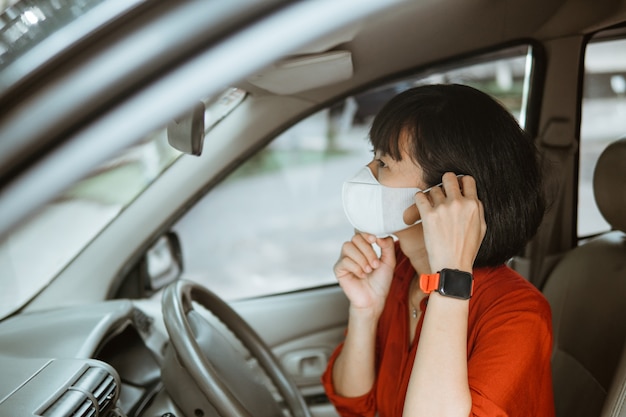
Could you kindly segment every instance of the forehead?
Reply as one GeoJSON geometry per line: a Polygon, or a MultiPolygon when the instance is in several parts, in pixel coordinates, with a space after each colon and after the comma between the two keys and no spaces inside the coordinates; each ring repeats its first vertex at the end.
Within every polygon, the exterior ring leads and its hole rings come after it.
{"type": "Polygon", "coordinates": [[[413,177],[417,175],[421,180],[423,171],[420,165],[416,160],[415,156],[413,153],[411,144],[413,139],[409,136],[401,135],[398,140],[397,145],[398,154],[396,156],[388,152],[384,152],[383,150],[375,150],[376,154],[376,157],[380,157],[389,158],[385,162],[393,167],[402,174],[413,177]]]}
{"type": "Polygon", "coordinates": [[[414,144],[415,138],[408,128],[402,128],[397,134],[394,132],[389,132],[384,138],[380,138],[374,143],[373,141],[374,151],[377,155],[384,155],[390,157],[394,160],[399,161],[408,160],[416,163],[414,152],[415,147],[414,144]]]}

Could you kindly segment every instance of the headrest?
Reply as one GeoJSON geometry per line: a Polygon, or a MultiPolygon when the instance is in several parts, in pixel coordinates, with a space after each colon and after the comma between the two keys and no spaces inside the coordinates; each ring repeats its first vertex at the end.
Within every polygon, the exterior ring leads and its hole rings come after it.
{"type": "Polygon", "coordinates": [[[603,152],[599,158],[594,172],[593,185],[596,203],[603,216],[606,220],[614,229],[626,232],[626,136],[610,144],[603,152]]]}

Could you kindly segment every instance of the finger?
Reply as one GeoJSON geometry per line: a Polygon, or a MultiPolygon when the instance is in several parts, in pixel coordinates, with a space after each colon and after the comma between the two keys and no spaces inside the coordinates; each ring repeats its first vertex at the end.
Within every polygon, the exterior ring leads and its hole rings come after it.
{"type": "Polygon", "coordinates": [[[478,198],[477,193],[476,183],[474,177],[467,175],[462,176],[460,179],[463,191],[463,195],[469,198],[478,198]]]}
{"type": "Polygon", "coordinates": [[[381,238],[377,239],[377,243],[381,250],[381,254],[380,261],[386,265],[395,266],[395,244],[392,237],[388,237],[386,238],[381,238]]]}
{"type": "Polygon", "coordinates": [[[341,262],[344,259],[350,259],[350,261],[356,264],[362,270],[366,273],[370,273],[373,269],[368,260],[366,256],[351,242],[346,242],[343,247],[340,259],[341,262]]]}
{"type": "Polygon", "coordinates": [[[443,189],[441,185],[438,185],[431,188],[426,192],[425,190],[424,193],[431,201],[433,206],[442,203],[446,198],[446,194],[443,189]]]}
{"type": "Polygon", "coordinates": [[[334,266],[333,270],[336,277],[339,280],[343,279],[347,277],[354,276],[360,278],[366,278],[367,272],[362,269],[361,266],[352,259],[348,257],[342,257],[334,266]]]}
{"type": "Polygon", "coordinates": [[[365,232],[357,231],[355,233],[355,237],[356,235],[360,235],[365,241],[369,242],[370,245],[376,243],[377,238],[376,236],[365,232]]]}
{"type": "Polygon", "coordinates": [[[455,173],[451,172],[446,172],[442,177],[442,187],[445,193],[445,195],[451,198],[458,198],[462,196],[461,188],[459,183],[459,179],[455,173]]]}
{"type": "Polygon", "coordinates": [[[430,212],[433,208],[433,204],[430,199],[428,195],[430,193],[421,192],[417,192],[414,197],[415,204],[419,213],[420,218],[423,219],[426,214],[430,212]]]}
{"type": "Polygon", "coordinates": [[[413,204],[406,209],[403,214],[403,220],[407,226],[415,224],[417,221],[421,219],[417,206],[413,204]]]}
{"type": "Polygon", "coordinates": [[[362,268],[368,272],[372,272],[368,268],[374,269],[378,267],[380,263],[378,256],[372,245],[376,242],[377,238],[373,235],[364,233],[358,233],[353,236],[351,241],[354,246],[354,249],[346,245],[346,249],[350,250],[349,255],[353,257],[353,259],[361,264],[362,268]]]}

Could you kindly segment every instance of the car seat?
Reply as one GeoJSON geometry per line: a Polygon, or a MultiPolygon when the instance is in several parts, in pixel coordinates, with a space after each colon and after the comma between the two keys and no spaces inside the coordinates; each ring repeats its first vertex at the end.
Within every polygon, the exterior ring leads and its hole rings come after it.
{"type": "Polygon", "coordinates": [[[601,417],[626,417],[626,345],[623,350],[622,357],[617,369],[610,389],[607,395],[604,407],[602,411],[601,417]]]}
{"type": "Polygon", "coordinates": [[[552,366],[556,412],[557,417],[595,417],[600,415],[622,354],[626,335],[626,137],[609,145],[599,157],[594,173],[593,184],[596,202],[603,216],[612,227],[611,231],[594,237],[569,252],[562,258],[549,275],[543,288],[543,292],[552,307],[554,340],[552,366]]]}

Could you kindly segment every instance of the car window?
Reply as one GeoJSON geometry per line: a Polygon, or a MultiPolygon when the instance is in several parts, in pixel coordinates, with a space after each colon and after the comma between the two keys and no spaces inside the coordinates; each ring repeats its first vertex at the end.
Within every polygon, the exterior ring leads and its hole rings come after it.
{"type": "Polygon", "coordinates": [[[595,202],[592,184],[593,174],[598,158],[608,144],[626,135],[626,39],[610,39],[608,40],[593,40],[588,44],[585,55],[585,70],[581,117],[578,216],[578,237],[582,239],[609,230],[610,226],[603,218],[595,202]]]}
{"type": "Polygon", "coordinates": [[[60,197],[47,205],[37,214],[0,242],[0,317],[6,315],[26,302],[43,288],[133,200],[181,154],[168,145],[166,136],[162,131],[138,145],[126,150],[123,154],[101,166],[90,175],[69,189],[60,197]]]}
{"type": "MultiPolygon", "coordinates": [[[[170,146],[167,135],[167,129],[161,129],[148,136],[142,141],[97,168],[88,176],[71,187],[58,198],[48,204],[37,214],[0,241],[0,319],[17,309],[29,300],[50,282],[103,230],[137,197],[165,172],[182,153],[170,146]]],[[[204,115],[204,132],[210,130],[240,104],[246,95],[243,90],[229,88],[212,100],[207,100],[204,115]]]]}
{"type": "Polygon", "coordinates": [[[298,290],[335,283],[332,267],[338,256],[342,242],[350,239],[353,231],[343,212],[341,198],[342,182],[371,160],[372,156],[367,137],[372,118],[386,101],[403,90],[419,84],[438,83],[459,83],[471,85],[495,96],[524,124],[532,56],[530,47],[522,46],[474,59],[465,63],[436,68],[347,98],[304,119],[277,137],[265,148],[238,168],[222,183],[213,189],[173,227],[180,239],[184,262],[185,278],[199,282],[228,300],[298,290]]]}

